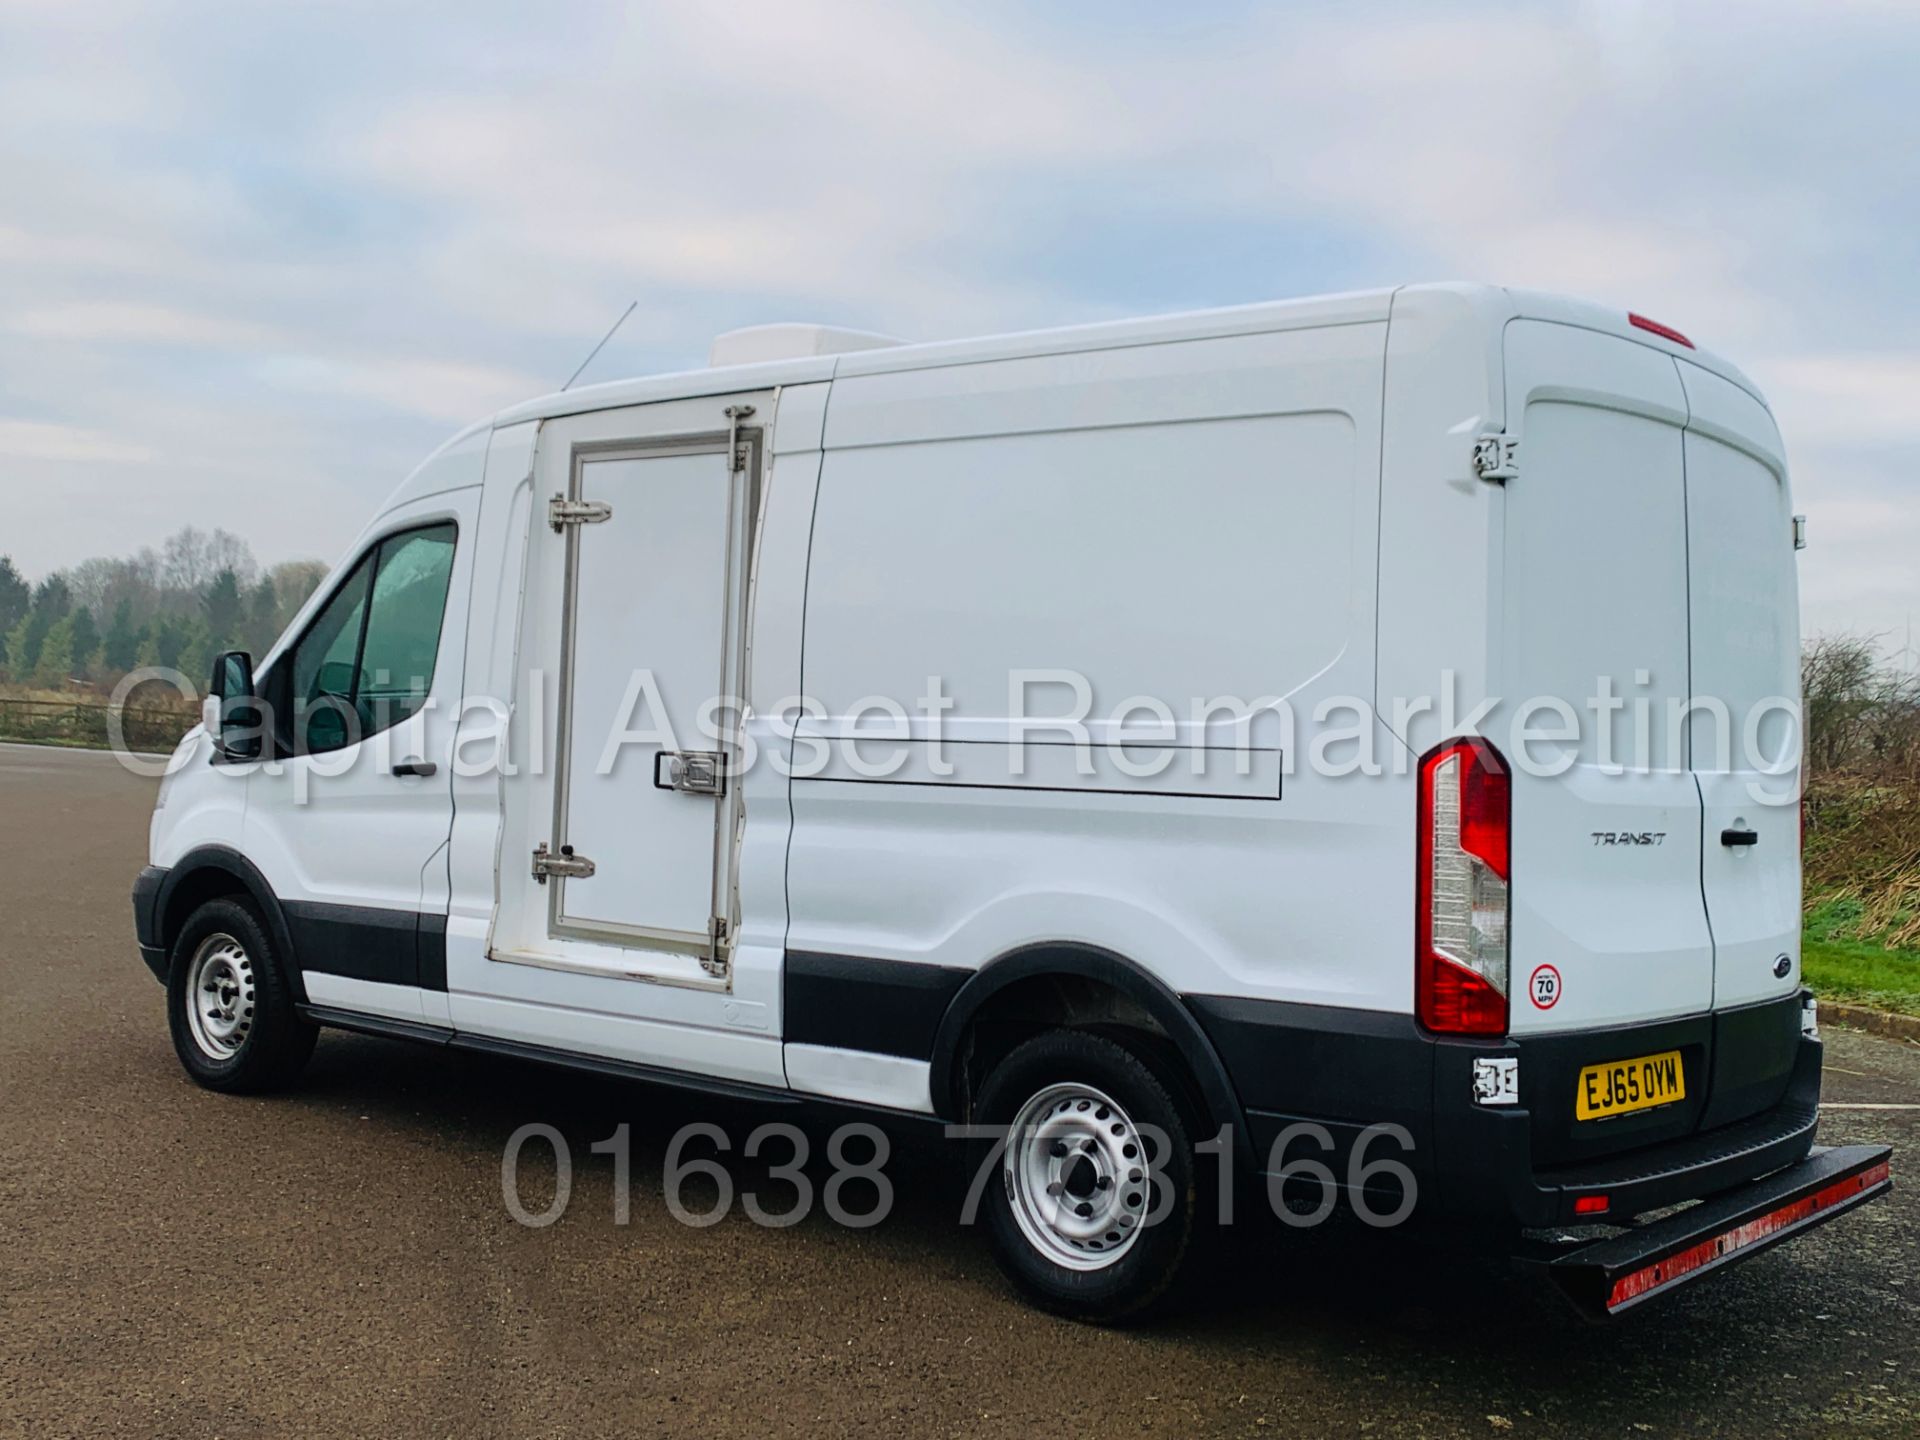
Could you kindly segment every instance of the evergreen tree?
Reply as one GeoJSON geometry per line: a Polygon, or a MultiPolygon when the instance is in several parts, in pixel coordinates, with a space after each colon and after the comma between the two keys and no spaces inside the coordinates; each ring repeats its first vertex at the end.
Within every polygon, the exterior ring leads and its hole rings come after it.
{"type": "Polygon", "coordinates": [[[66,616],[71,606],[71,591],[62,575],[55,574],[42,581],[33,592],[31,608],[17,634],[17,639],[9,638],[9,656],[12,669],[17,675],[35,671],[39,668],[42,647],[50,630],[66,616]]]}
{"type": "Polygon", "coordinates": [[[84,676],[90,672],[101,645],[101,638],[90,609],[80,605],[69,618],[71,629],[71,667],[74,674],[84,676]]]}
{"type": "Polygon", "coordinates": [[[237,633],[244,609],[238,578],[234,571],[228,567],[216,574],[201,602],[202,614],[208,634],[216,645],[223,645],[237,633]]]}
{"type": "Polygon", "coordinates": [[[68,615],[53,623],[43,638],[33,671],[35,683],[45,689],[64,689],[73,670],[74,616],[68,615]]]}
{"type": "Polygon", "coordinates": [[[37,664],[45,637],[53,622],[36,607],[10,633],[8,646],[11,669],[23,676],[32,671],[37,664]]]}
{"type": "Polygon", "coordinates": [[[27,668],[23,659],[26,643],[27,619],[23,617],[9,630],[0,636],[0,665],[4,665],[9,677],[17,681],[25,681],[27,668]]]}
{"type": "Polygon", "coordinates": [[[101,660],[104,669],[117,675],[126,673],[136,667],[144,634],[135,627],[133,619],[133,607],[130,599],[122,599],[115,609],[112,621],[103,642],[101,660]]]}
{"type": "Polygon", "coordinates": [[[32,605],[35,613],[44,613],[47,618],[47,628],[70,612],[72,605],[71,589],[65,577],[58,572],[45,578],[34,591],[32,605]]]}
{"type": "Polygon", "coordinates": [[[138,655],[138,663],[142,667],[177,668],[185,638],[183,623],[169,617],[161,617],[149,628],[146,639],[138,655]]]}
{"type": "Polygon", "coordinates": [[[244,637],[246,646],[256,658],[264,653],[278,636],[279,630],[277,623],[279,599],[271,574],[262,576],[251,592],[248,601],[248,619],[244,637]]]}
{"type": "Polygon", "coordinates": [[[9,631],[25,617],[31,605],[31,589],[20,575],[9,556],[0,555],[0,634],[9,631]]]}
{"type": "Polygon", "coordinates": [[[210,682],[213,657],[225,648],[224,642],[216,638],[205,624],[189,620],[185,627],[175,665],[196,694],[204,693],[210,682]]]}

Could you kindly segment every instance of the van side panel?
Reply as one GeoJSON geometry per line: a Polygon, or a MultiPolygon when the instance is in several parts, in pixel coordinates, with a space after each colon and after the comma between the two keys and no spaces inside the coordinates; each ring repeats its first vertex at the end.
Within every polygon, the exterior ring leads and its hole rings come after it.
{"type": "MultiPolygon", "coordinates": [[[[1375,877],[1411,870],[1408,828],[1394,781],[1320,777],[1302,747],[1316,705],[1371,692],[1382,324],[1369,323],[836,379],[814,529],[805,617],[804,689],[823,704],[796,744],[788,951],[973,970],[1016,948],[1054,940],[1101,946],[1143,965],[1172,989],[1406,1011],[1405,900],[1380,894],[1375,877]],[[1070,672],[1026,691],[1028,716],[1075,715],[1084,728],[1033,730],[1022,747],[1008,677],[1022,670],[1070,672]],[[950,773],[941,776],[919,700],[931,674],[944,682],[950,773]],[[1246,776],[1234,771],[1232,710],[1203,711],[1222,696],[1254,708],[1246,776]],[[907,715],[889,729],[871,697],[897,700],[907,715]],[[1140,773],[1159,758],[1183,779],[1140,773]],[[906,769],[854,774],[897,758],[906,769]]],[[[1322,766],[1356,767],[1374,736],[1357,717],[1322,766]]]]}
{"type": "Polygon", "coordinates": [[[910,709],[937,675],[966,728],[1012,716],[1062,714],[1083,679],[1092,722],[1112,719],[1133,696],[1164,701],[1179,722],[1191,718],[1193,697],[1283,695],[1331,666],[1351,642],[1352,615],[1339,601],[1350,585],[1357,436],[1349,415],[1326,412],[948,440],[832,451],[826,463],[808,600],[807,687],[830,716],[852,716],[865,696],[893,698],[910,709]],[[1011,703],[1022,673],[1033,676],[1024,710],[1011,703]]]}
{"type": "MultiPolygon", "coordinates": [[[[1421,286],[1395,293],[1387,342],[1380,489],[1378,664],[1374,699],[1382,724],[1417,756],[1460,732],[1438,712],[1443,697],[1452,694],[1456,713],[1467,714],[1492,692],[1490,648],[1499,635],[1504,491],[1476,477],[1471,462],[1475,438],[1506,426],[1500,332],[1512,313],[1501,292],[1477,286],[1421,286]]],[[[1411,903],[1402,954],[1412,954],[1411,903]]]]}

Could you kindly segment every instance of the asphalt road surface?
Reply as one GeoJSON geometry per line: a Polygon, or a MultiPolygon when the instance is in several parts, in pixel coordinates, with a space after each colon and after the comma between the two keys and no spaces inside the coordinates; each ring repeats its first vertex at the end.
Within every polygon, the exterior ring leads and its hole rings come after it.
{"type": "MultiPolygon", "coordinates": [[[[852,1230],[814,1210],[789,1229],[755,1223],[737,1198],[717,1224],[697,1229],[674,1220],[662,1198],[668,1144],[679,1126],[710,1119],[735,1136],[727,1179],[774,1212],[792,1206],[795,1188],[767,1175],[786,1148],[741,1161],[739,1143],[766,1114],[532,1066],[329,1032],[300,1089],[268,1099],[220,1098],[188,1083],[169,1050],[161,992],[136,957],[128,901],[155,787],[103,755],[0,746],[0,1435],[327,1435],[846,1434],[857,1428],[920,1434],[1727,1435],[1920,1432],[1920,1184],[1607,1327],[1587,1327],[1521,1277],[1465,1254],[1326,1227],[1304,1237],[1251,1227],[1198,1306],[1148,1331],[1104,1331],[1046,1318],[1012,1299],[977,1236],[954,1226],[964,1184],[927,1146],[898,1145],[886,1169],[896,1200],[883,1224],[852,1230]],[[540,1229],[515,1223],[502,1197],[502,1150],[525,1122],[552,1123],[571,1150],[572,1192],[562,1218],[540,1229]],[[630,1124],[630,1223],[614,1224],[617,1159],[588,1147],[630,1124]]],[[[1920,1105],[1920,1047],[1830,1029],[1827,1100],[1850,1106],[1920,1105]]],[[[1896,1175],[1920,1173],[1920,1109],[1830,1109],[1822,1139],[1896,1143],[1896,1175]]],[[[537,1140],[522,1151],[519,1203],[537,1212],[555,1196],[554,1152],[537,1140]]],[[[679,1192],[689,1210],[714,1205],[718,1182],[696,1175],[679,1192]]],[[[857,1179],[839,1191],[847,1210],[869,1209],[875,1192],[857,1179]]],[[[818,1192],[834,1173],[820,1158],[806,1172],[818,1192]]]]}

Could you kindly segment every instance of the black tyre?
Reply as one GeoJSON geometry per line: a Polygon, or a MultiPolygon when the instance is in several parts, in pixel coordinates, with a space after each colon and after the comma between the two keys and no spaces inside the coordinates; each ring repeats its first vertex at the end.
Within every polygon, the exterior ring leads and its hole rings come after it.
{"type": "Polygon", "coordinates": [[[1141,1319],[1170,1297],[1194,1242],[1200,1206],[1190,1128],[1167,1085],[1144,1056],[1109,1038],[1080,1031],[1051,1030],[1022,1043],[990,1071],[980,1089],[975,1110],[982,1124],[1005,1129],[1006,1141],[985,1184],[983,1209],[997,1260],[1009,1279],[1034,1303],[1055,1313],[1102,1324],[1141,1319]]]}
{"type": "Polygon", "coordinates": [[[168,1005],[170,1030],[176,1054],[193,1080],[210,1089],[231,1093],[259,1092],[285,1085],[297,1077],[312,1052],[318,1028],[298,1016],[281,961],[264,925],[250,905],[240,899],[222,898],[205,903],[190,916],[174,942],[170,958],[168,1005]]]}

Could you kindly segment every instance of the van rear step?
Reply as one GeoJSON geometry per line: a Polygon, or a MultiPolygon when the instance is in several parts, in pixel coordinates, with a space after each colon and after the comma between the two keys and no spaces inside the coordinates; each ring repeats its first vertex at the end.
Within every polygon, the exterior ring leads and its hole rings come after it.
{"type": "Polygon", "coordinates": [[[1672,1215],[1574,1249],[1552,1246],[1520,1257],[1524,1263],[1540,1266],[1583,1315],[1601,1321],[1821,1224],[1888,1192],[1892,1186],[1889,1145],[1815,1147],[1805,1160],[1672,1215]]]}

